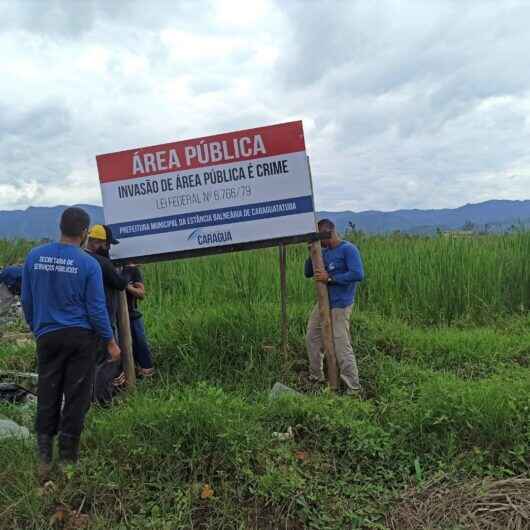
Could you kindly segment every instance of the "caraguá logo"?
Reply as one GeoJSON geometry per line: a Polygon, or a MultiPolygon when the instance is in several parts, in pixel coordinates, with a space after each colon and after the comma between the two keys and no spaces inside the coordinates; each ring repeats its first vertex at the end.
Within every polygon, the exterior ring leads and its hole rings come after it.
{"type": "Polygon", "coordinates": [[[232,236],[231,231],[227,230],[207,230],[199,228],[191,232],[192,233],[188,236],[188,240],[196,240],[199,246],[217,244],[232,241],[232,236]]]}

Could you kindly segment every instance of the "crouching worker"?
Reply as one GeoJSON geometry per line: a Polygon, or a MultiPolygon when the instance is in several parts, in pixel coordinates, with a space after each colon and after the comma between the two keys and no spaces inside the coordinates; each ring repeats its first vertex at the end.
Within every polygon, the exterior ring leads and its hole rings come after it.
{"type": "Polygon", "coordinates": [[[143,277],[140,269],[134,263],[129,263],[123,270],[122,275],[128,280],[127,291],[127,298],[134,357],[137,368],[137,372],[140,377],[149,377],[153,375],[154,371],[151,353],[146,336],[144,322],[142,314],[138,309],[138,300],[143,300],[145,297],[145,289],[143,277]]]}
{"type": "Polygon", "coordinates": [[[117,361],[122,353],[114,339],[106,307],[101,269],[98,263],[80,248],[86,239],[90,220],[88,214],[80,208],[75,207],[64,210],[60,223],[61,236],[60,241],[35,248],[29,253],[23,270],[22,287],[22,304],[26,319],[36,338],[38,362],[38,395],[36,425],[40,479],[46,481],[51,470],[54,437],[58,434],[59,458],[61,463],[75,463],[78,459],[79,443],[84,424],[85,416],[89,408],[94,374],[97,335],[104,341],[109,354],[117,361]]]}
{"type": "Polygon", "coordinates": [[[19,311],[18,297],[20,296],[22,275],[23,266],[19,265],[12,265],[0,270],[0,327],[11,321],[15,321],[20,316],[19,311]]]}
{"type": "Polygon", "coordinates": [[[12,265],[0,270],[0,285],[5,285],[6,289],[8,289],[12,295],[20,296],[21,290],[22,273],[23,267],[22,265],[12,265]]]}
{"type": "MultiPolygon", "coordinates": [[[[340,372],[340,378],[346,387],[346,393],[353,396],[359,396],[361,391],[357,363],[351,344],[350,327],[350,317],[354,301],[357,282],[363,281],[364,275],[363,265],[360,254],[356,246],[351,243],[340,238],[332,221],[324,218],[318,224],[318,232],[330,232],[331,238],[321,240],[325,270],[313,270],[311,258],[308,258],[305,264],[305,277],[314,277],[315,281],[327,284],[330,304],[333,336],[336,357],[340,372]]],[[[325,382],[323,367],[323,348],[320,317],[318,304],[316,304],[310,316],[307,329],[306,342],[309,357],[310,379],[314,381],[325,382]]]]}

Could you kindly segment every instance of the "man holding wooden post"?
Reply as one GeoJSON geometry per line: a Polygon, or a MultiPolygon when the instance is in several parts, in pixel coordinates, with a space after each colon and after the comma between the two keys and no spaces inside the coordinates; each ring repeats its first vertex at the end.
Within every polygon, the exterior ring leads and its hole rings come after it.
{"type": "MultiPolygon", "coordinates": [[[[332,221],[328,219],[322,219],[318,224],[318,232],[329,232],[330,237],[321,241],[323,252],[323,268],[314,268],[312,258],[307,259],[305,265],[305,277],[314,277],[316,282],[327,285],[329,294],[329,303],[331,314],[331,320],[333,344],[326,348],[324,328],[325,324],[322,320],[318,302],[314,308],[308,322],[306,341],[309,359],[310,373],[310,379],[320,382],[325,382],[322,349],[334,349],[340,372],[340,380],[346,385],[346,394],[359,397],[361,390],[356,359],[352,349],[350,331],[350,317],[354,301],[357,283],[364,279],[364,271],[361,256],[355,245],[340,238],[332,221]]],[[[327,354],[333,358],[333,352],[326,351],[327,354]]],[[[332,376],[329,383],[334,386],[332,376]]]]}

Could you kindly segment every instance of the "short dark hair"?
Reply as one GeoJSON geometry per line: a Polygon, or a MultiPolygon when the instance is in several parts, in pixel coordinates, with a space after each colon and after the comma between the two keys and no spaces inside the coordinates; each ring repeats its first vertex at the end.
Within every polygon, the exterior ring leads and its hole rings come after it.
{"type": "Polygon", "coordinates": [[[331,232],[335,231],[335,225],[330,219],[326,218],[325,218],[318,221],[318,229],[321,230],[325,230],[331,232]]]}
{"type": "Polygon", "coordinates": [[[83,231],[87,230],[90,224],[90,218],[87,212],[81,208],[77,207],[70,207],[65,209],[61,216],[60,225],[60,229],[62,234],[69,237],[82,237],[83,231]]]}

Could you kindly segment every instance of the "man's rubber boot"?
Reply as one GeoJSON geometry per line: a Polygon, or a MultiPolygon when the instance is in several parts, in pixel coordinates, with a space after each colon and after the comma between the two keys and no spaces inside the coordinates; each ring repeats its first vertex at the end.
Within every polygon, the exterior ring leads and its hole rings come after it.
{"type": "Polygon", "coordinates": [[[345,391],[345,395],[353,398],[356,399],[362,400],[363,398],[363,393],[361,388],[356,389],[348,387],[345,391]]]}
{"type": "Polygon", "coordinates": [[[37,434],[37,444],[39,460],[38,473],[39,481],[43,484],[49,480],[52,467],[53,451],[53,436],[46,434],[37,434]]]}
{"type": "Polygon", "coordinates": [[[79,445],[80,437],[74,436],[64,433],[59,433],[59,460],[61,465],[76,464],[78,460],[79,456],[79,445]]]}

